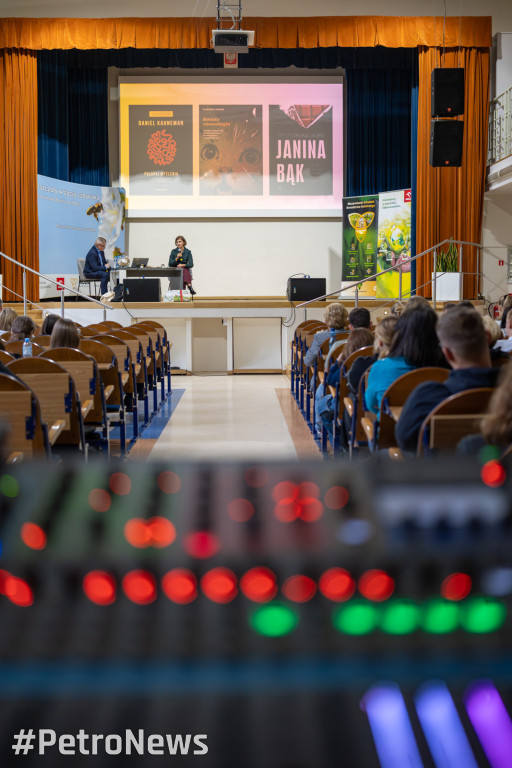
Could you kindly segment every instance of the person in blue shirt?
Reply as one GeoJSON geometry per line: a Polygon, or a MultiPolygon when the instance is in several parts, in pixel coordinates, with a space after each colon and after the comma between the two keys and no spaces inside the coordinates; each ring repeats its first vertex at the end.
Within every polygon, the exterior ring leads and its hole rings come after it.
{"type": "Polygon", "coordinates": [[[448,367],[441,350],[436,332],[437,316],[433,309],[421,303],[414,303],[411,308],[407,308],[397,321],[393,338],[388,356],[378,360],[372,365],[368,378],[368,385],[365,391],[366,409],[378,415],[383,395],[390,385],[402,375],[416,368],[428,366],[439,366],[448,367]]]}
{"type": "Polygon", "coordinates": [[[98,237],[86,256],[84,268],[84,274],[88,279],[100,280],[100,289],[101,295],[107,293],[108,289],[110,264],[106,261],[104,253],[106,245],[106,241],[103,237],[98,237]]]}

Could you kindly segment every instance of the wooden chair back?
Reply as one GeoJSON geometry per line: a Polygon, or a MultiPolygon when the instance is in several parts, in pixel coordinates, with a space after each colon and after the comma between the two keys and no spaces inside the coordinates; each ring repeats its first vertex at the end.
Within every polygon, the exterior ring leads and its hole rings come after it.
{"type": "Polygon", "coordinates": [[[99,333],[96,329],[91,326],[83,326],[80,330],[80,334],[81,338],[84,338],[96,336],[99,333]]]}
{"type": "Polygon", "coordinates": [[[42,353],[39,358],[50,359],[58,363],[69,372],[73,379],[83,410],[88,412],[84,415],[84,423],[104,423],[105,419],[101,387],[101,380],[97,363],[92,356],[86,355],[83,351],[67,348],[53,348],[42,353]]]}
{"type": "Polygon", "coordinates": [[[50,443],[72,444],[83,449],[83,424],[75,387],[72,377],[63,367],[54,361],[39,357],[16,359],[7,367],[31,388],[39,400],[43,420],[47,424],[50,443]]]}
{"type": "Polygon", "coordinates": [[[123,327],[121,324],[115,321],[111,320],[104,320],[101,324],[108,327],[108,328],[115,329],[122,329],[123,327]]]}
{"type": "Polygon", "coordinates": [[[46,348],[50,348],[51,338],[51,334],[45,334],[37,337],[37,344],[42,347],[46,348]]]}
{"type": "Polygon", "coordinates": [[[104,343],[96,339],[82,339],[80,343],[80,350],[94,358],[98,364],[100,374],[104,387],[113,386],[112,394],[108,400],[107,405],[114,405],[121,406],[124,399],[124,394],[122,388],[121,378],[117,358],[112,349],[104,343]]]}
{"type": "Polygon", "coordinates": [[[491,396],[494,392],[494,388],[474,388],[450,396],[432,410],[423,423],[418,437],[417,455],[421,456],[437,450],[453,450],[461,439],[467,435],[480,431],[480,422],[486,414],[491,396]]]}
{"type": "Polygon", "coordinates": [[[134,367],[130,348],[126,342],[115,337],[110,334],[102,334],[93,339],[108,347],[116,357],[118,366],[123,382],[123,389],[126,394],[133,394],[136,389],[137,378],[136,380],[137,373],[140,368],[140,363],[134,367]]]}
{"type": "Polygon", "coordinates": [[[0,362],[1,362],[5,365],[6,365],[15,359],[9,352],[2,350],[0,350],[0,362]]]}
{"type": "Polygon", "coordinates": [[[138,323],[134,326],[130,326],[131,329],[138,328],[148,335],[151,341],[152,353],[154,356],[154,364],[160,376],[164,366],[163,345],[161,335],[157,329],[151,326],[148,326],[144,323],[138,323]]]}
{"type": "Polygon", "coordinates": [[[145,361],[145,357],[143,353],[142,344],[139,338],[132,333],[124,329],[120,330],[115,329],[111,329],[108,335],[116,338],[121,341],[125,342],[130,349],[133,362],[140,365],[137,369],[137,383],[145,384],[146,378],[145,361]]]}
{"type": "Polygon", "coordinates": [[[37,398],[28,385],[6,374],[0,374],[0,420],[8,426],[7,444],[5,453],[8,455],[14,452],[20,453],[27,459],[36,458],[51,457],[51,452],[45,425],[43,423],[40,406],[37,398]]]}
{"type": "Polygon", "coordinates": [[[444,382],[450,373],[449,369],[434,366],[415,369],[404,374],[394,381],[388,388],[384,394],[381,402],[377,444],[379,449],[396,445],[395,434],[395,427],[404,404],[411,393],[418,385],[429,381],[444,382]]]}
{"type": "MultiPolygon", "coordinates": [[[[17,355],[22,356],[23,352],[23,340],[14,340],[5,344],[6,351],[13,355],[17,355]]],[[[37,357],[45,349],[37,343],[35,343],[32,339],[32,357],[37,357]]]]}
{"type": "Polygon", "coordinates": [[[96,335],[102,333],[108,332],[110,330],[111,326],[106,324],[107,323],[93,323],[95,324],[90,324],[86,327],[91,330],[94,330],[96,335]]]}

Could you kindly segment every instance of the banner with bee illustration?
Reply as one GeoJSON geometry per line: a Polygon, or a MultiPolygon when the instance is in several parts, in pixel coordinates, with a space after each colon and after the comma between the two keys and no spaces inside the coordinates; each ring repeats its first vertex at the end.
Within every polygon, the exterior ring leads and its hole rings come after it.
{"type": "MultiPolygon", "coordinates": [[[[378,241],[378,207],[379,199],[378,195],[369,195],[367,196],[344,198],[343,203],[343,241],[342,280],[344,286],[351,283],[355,283],[376,273],[376,264],[378,241]]],[[[359,296],[376,297],[376,280],[370,280],[361,284],[359,296]]]]}
{"type": "Polygon", "coordinates": [[[404,263],[411,255],[411,189],[386,192],[379,194],[377,273],[393,267],[391,271],[377,276],[376,294],[377,298],[399,298],[400,273],[401,274],[402,298],[409,298],[411,291],[411,263],[404,263]]]}
{"type": "Polygon", "coordinates": [[[399,294],[400,272],[402,283],[402,295],[405,299],[411,293],[411,273],[410,264],[403,264],[411,255],[411,190],[399,190],[374,195],[346,198],[343,202],[342,287],[352,284],[359,285],[359,297],[398,298],[399,294]],[[377,273],[376,280],[359,281],[377,273]],[[393,267],[388,273],[384,271],[393,267]]]}

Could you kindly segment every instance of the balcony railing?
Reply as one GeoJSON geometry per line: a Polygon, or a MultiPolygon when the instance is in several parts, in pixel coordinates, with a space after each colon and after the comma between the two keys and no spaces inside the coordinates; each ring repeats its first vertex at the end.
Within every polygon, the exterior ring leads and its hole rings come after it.
{"type": "Polygon", "coordinates": [[[512,155],[512,120],[511,116],[512,102],[512,86],[490,103],[489,135],[487,165],[492,165],[512,155]]]}

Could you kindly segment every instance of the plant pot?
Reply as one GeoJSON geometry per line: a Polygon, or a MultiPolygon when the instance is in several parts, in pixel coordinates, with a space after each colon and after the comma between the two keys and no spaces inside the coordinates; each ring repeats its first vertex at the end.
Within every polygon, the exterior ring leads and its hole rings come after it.
{"type": "Polygon", "coordinates": [[[436,286],[436,301],[461,301],[461,287],[460,272],[439,272],[437,273],[432,273],[432,282],[437,275],[436,286]]]}

